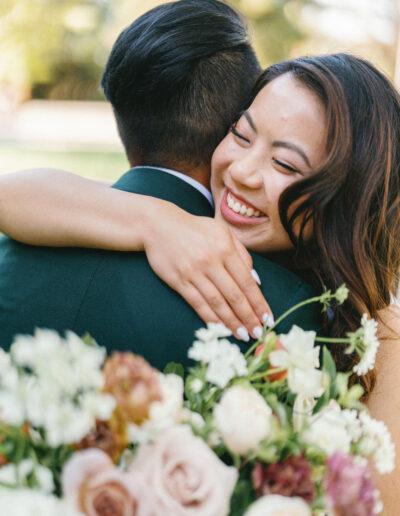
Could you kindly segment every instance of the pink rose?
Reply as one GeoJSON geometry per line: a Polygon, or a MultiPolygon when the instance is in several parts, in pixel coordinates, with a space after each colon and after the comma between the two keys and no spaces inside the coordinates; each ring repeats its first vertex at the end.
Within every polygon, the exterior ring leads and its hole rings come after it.
{"type": "Polygon", "coordinates": [[[229,514],[230,500],[238,475],[235,468],[229,467],[222,462],[201,438],[194,436],[190,428],[184,425],[171,427],[157,437],[153,445],[145,445],[140,447],[136,458],[132,465],[132,470],[142,472],[154,496],[155,510],[156,515],[169,516],[223,516],[229,514]]]}
{"type": "Polygon", "coordinates": [[[97,448],[92,448],[74,454],[64,468],[62,475],[62,486],[64,496],[74,509],[83,513],[87,516],[106,516],[111,514],[115,516],[152,516],[152,506],[149,493],[143,478],[139,473],[134,472],[124,473],[116,468],[107,454],[97,448]]]}

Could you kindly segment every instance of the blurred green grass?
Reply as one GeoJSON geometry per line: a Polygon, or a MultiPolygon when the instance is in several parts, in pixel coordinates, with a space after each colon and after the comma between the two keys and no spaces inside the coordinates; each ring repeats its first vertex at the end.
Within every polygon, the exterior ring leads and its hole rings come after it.
{"type": "Polygon", "coordinates": [[[113,181],[118,179],[123,173],[127,171],[130,167],[123,151],[85,148],[48,148],[37,145],[18,143],[2,143],[0,145],[0,173],[11,172],[17,170],[42,167],[63,169],[86,177],[113,181]]]}

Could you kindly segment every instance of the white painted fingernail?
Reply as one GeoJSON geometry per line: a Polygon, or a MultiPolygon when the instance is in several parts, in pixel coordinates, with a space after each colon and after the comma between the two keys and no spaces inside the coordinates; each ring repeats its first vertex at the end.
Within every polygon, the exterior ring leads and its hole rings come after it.
{"type": "Polygon", "coordinates": [[[268,327],[272,327],[274,324],[274,317],[269,313],[265,313],[264,315],[263,313],[262,319],[263,323],[268,327]]]}
{"type": "Polygon", "coordinates": [[[261,285],[261,281],[257,272],[255,269],[252,269],[251,272],[251,274],[254,279],[257,283],[259,285],[261,285]]]}
{"type": "Polygon", "coordinates": [[[258,326],[254,327],[252,332],[254,337],[258,340],[261,339],[263,332],[261,326],[258,326]]]}
{"type": "Polygon", "coordinates": [[[243,341],[247,343],[250,339],[249,335],[247,331],[244,327],[241,327],[237,329],[236,333],[238,338],[243,341]]]}

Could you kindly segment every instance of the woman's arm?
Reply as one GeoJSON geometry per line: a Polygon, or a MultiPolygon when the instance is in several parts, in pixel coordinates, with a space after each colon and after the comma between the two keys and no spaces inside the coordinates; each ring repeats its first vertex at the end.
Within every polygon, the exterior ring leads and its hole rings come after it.
{"type": "Polygon", "coordinates": [[[251,257],[226,226],[206,217],[196,217],[163,200],[110,188],[100,182],[89,180],[64,171],[51,169],[35,169],[0,176],[0,230],[12,237],[25,243],[38,245],[91,247],[123,251],[136,251],[145,250],[150,264],[156,274],[180,294],[194,309],[205,322],[222,322],[235,333],[242,327],[255,337],[254,328],[259,327],[265,313],[270,313],[269,307],[251,274],[251,257]]]}
{"type": "MultiPolygon", "coordinates": [[[[24,243],[35,245],[68,246],[90,247],[124,251],[144,250],[144,235],[146,231],[144,210],[145,204],[143,197],[118,190],[112,190],[104,183],[87,179],[62,170],[50,169],[33,169],[0,175],[0,231],[24,243]],[[130,218],[133,210],[136,219],[130,218]],[[134,219],[138,222],[132,228],[134,219]],[[136,202],[132,202],[132,194],[136,202]]],[[[155,198],[154,205],[164,202],[155,198]]]]}
{"type": "Polygon", "coordinates": [[[400,384],[399,380],[400,364],[400,307],[393,305],[382,311],[382,322],[379,326],[379,337],[381,343],[377,353],[376,364],[377,382],[367,402],[368,407],[372,417],[384,421],[392,435],[392,439],[395,444],[397,453],[396,458],[396,466],[392,474],[376,475],[376,480],[380,491],[386,515],[397,514],[400,500],[400,384]]]}

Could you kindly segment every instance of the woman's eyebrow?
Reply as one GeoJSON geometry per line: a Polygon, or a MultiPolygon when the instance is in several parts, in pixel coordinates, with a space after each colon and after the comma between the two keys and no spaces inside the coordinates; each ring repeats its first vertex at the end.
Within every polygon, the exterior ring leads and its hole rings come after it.
{"type": "Polygon", "coordinates": [[[247,110],[245,111],[243,111],[242,115],[245,117],[253,131],[257,134],[257,129],[251,116],[247,110]]]}
{"type": "Polygon", "coordinates": [[[311,165],[309,160],[306,154],[302,148],[290,142],[282,141],[274,141],[272,144],[273,147],[281,147],[289,149],[294,151],[300,155],[308,166],[311,168],[311,165]]]}

